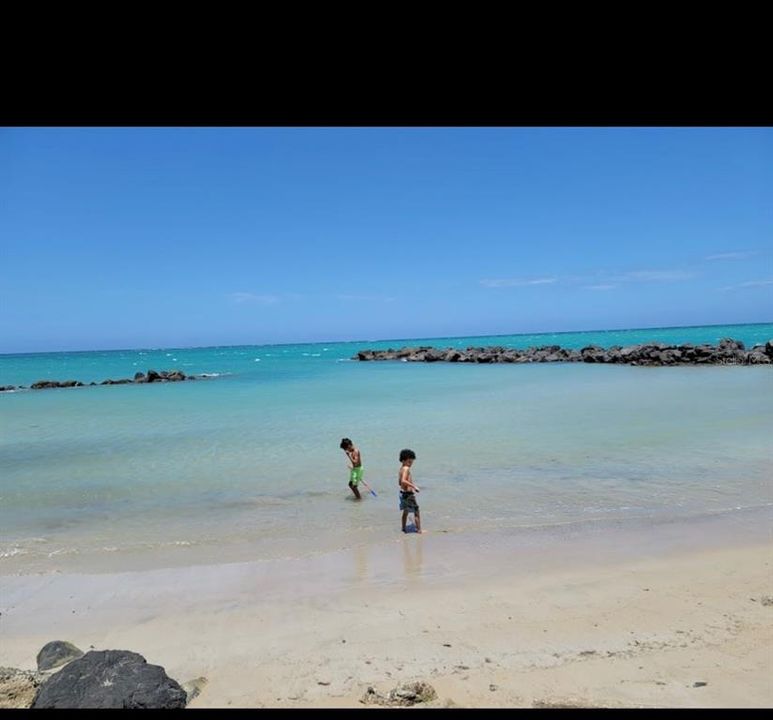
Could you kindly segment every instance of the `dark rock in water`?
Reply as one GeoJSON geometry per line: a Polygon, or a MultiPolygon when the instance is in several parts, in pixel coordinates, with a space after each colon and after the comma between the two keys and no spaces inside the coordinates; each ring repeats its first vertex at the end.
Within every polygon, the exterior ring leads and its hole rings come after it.
{"type": "Polygon", "coordinates": [[[722,338],[719,343],[719,350],[725,349],[732,350],[736,349],[743,350],[745,349],[745,344],[741,341],[735,340],[731,338],[722,338]]]}
{"type": "Polygon", "coordinates": [[[54,388],[60,386],[58,381],[43,380],[41,381],[34,382],[31,386],[32,389],[37,389],[54,388]]]}
{"type": "Polygon", "coordinates": [[[667,345],[663,343],[650,343],[622,347],[618,345],[606,349],[597,345],[589,345],[579,350],[572,350],[553,345],[522,350],[500,346],[484,347],[469,347],[463,351],[450,348],[441,349],[428,346],[381,350],[360,350],[353,358],[361,361],[394,360],[413,362],[497,363],[568,362],[623,364],[642,366],[668,366],[692,364],[750,365],[773,364],[773,340],[746,350],[743,342],[724,337],[716,347],[706,344],[667,345]]]}
{"type": "Polygon", "coordinates": [[[753,350],[747,354],[747,364],[771,364],[772,361],[770,355],[769,357],[766,353],[755,350],[753,350]]]}
{"type": "Polygon", "coordinates": [[[605,351],[602,347],[595,345],[590,345],[580,349],[580,354],[583,361],[589,363],[606,362],[605,351]]]}
{"type": "MultiPolygon", "coordinates": [[[[141,372],[136,372],[133,378],[112,379],[108,378],[98,383],[91,380],[89,386],[100,385],[142,384],[156,382],[173,382],[197,379],[195,376],[187,376],[183,371],[176,369],[169,371],[156,371],[149,368],[147,375],[141,372]]],[[[31,389],[83,387],[85,383],[75,380],[60,381],[54,380],[40,380],[31,385],[31,389]]],[[[0,392],[13,390],[15,386],[0,386],[0,392]]],[[[207,377],[205,374],[200,377],[207,377]]]]}
{"type": "Polygon", "coordinates": [[[184,708],[186,704],[186,691],[174,680],[168,677],[163,667],[149,664],[141,654],[123,650],[108,650],[104,651],[91,651],[67,664],[64,668],[49,678],[40,688],[31,708],[58,708],[85,709],[89,708],[162,709],[184,708]]]}
{"type": "Polygon", "coordinates": [[[43,671],[50,670],[73,660],[83,655],[82,651],[70,642],[64,641],[52,641],[43,646],[37,656],[37,666],[39,671],[43,671]]]}
{"type": "Polygon", "coordinates": [[[45,380],[36,382],[31,385],[31,389],[57,388],[76,387],[84,386],[82,382],[74,380],[60,381],[45,380]]]}

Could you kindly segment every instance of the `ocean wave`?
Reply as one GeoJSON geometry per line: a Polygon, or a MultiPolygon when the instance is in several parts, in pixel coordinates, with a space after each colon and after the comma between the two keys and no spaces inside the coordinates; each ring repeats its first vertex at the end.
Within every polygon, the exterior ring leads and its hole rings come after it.
{"type": "Polygon", "coordinates": [[[14,547],[8,550],[0,550],[0,559],[8,558],[13,557],[19,555],[26,555],[29,551],[23,548],[14,547]]]}
{"type": "Polygon", "coordinates": [[[79,554],[79,550],[75,548],[62,548],[48,553],[48,557],[50,558],[55,556],[79,554]]]}

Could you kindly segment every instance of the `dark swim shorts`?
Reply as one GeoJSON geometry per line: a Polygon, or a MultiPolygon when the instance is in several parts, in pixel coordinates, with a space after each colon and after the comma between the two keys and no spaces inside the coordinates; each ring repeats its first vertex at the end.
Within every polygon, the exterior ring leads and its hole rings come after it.
{"type": "Polygon", "coordinates": [[[411,513],[415,513],[419,512],[419,507],[416,501],[415,494],[412,492],[408,492],[400,491],[400,510],[406,511],[411,513]]]}

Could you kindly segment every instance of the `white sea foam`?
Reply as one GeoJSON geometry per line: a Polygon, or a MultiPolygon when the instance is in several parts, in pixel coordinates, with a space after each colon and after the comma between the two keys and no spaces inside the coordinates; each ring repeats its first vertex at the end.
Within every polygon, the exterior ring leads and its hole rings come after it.
{"type": "Polygon", "coordinates": [[[28,550],[18,547],[14,547],[8,550],[0,550],[0,559],[13,557],[15,556],[28,554],[28,550]]]}

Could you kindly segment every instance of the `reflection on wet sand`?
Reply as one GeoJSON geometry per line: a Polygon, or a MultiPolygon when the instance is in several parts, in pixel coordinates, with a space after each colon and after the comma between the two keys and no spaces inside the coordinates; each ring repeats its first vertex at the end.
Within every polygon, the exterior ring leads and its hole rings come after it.
{"type": "Polygon", "coordinates": [[[403,539],[403,561],[404,571],[406,579],[414,581],[420,577],[422,571],[423,559],[423,536],[408,534],[403,539]]]}
{"type": "Polygon", "coordinates": [[[351,549],[351,579],[357,586],[366,587],[383,584],[388,585],[407,583],[413,584],[424,578],[424,551],[425,535],[409,533],[401,536],[395,543],[381,548],[367,545],[356,546],[351,549]],[[396,545],[402,545],[401,549],[396,545]]]}
{"type": "Polygon", "coordinates": [[[354,574],[355,580],[359,583],[363,583],[367,581],[368,577],[368,558],[369,548],[365,546],[359,546],[354,549],[354,574]]]}

